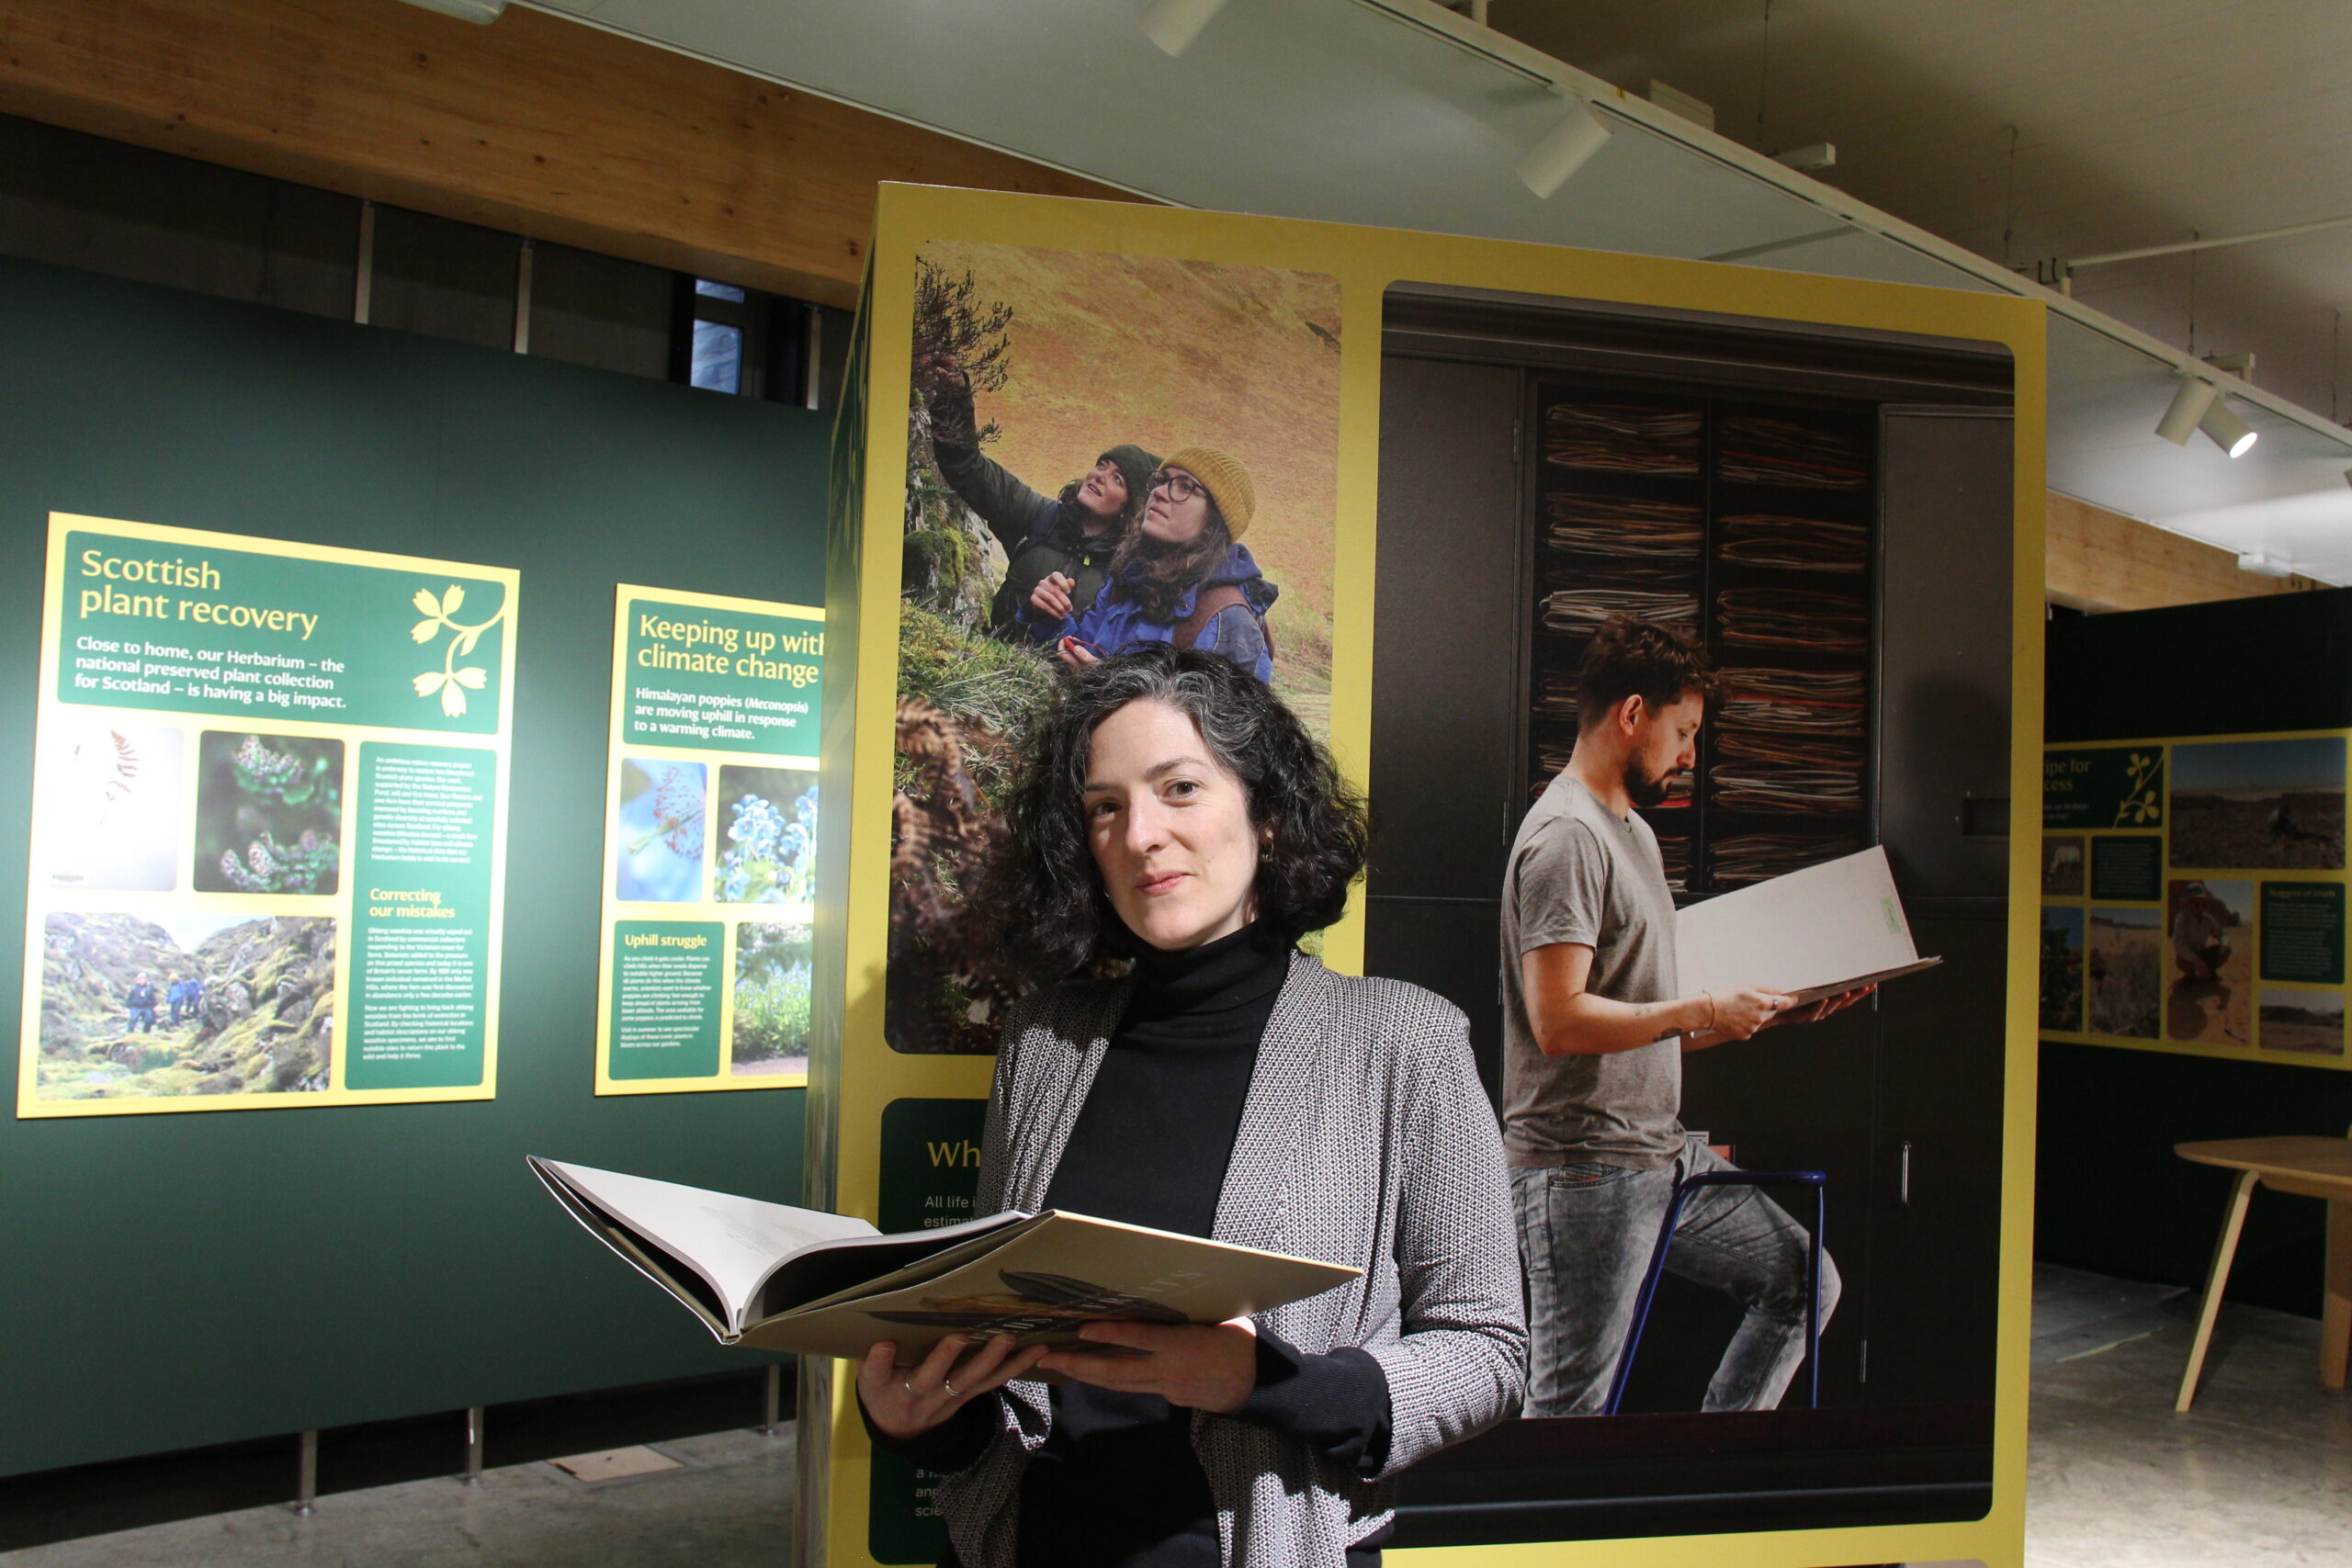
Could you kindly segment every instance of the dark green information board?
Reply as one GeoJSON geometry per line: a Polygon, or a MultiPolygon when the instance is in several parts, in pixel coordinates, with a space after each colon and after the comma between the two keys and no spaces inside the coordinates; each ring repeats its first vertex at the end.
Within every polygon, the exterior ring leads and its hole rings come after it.
{"type": "Polygon", "coordinates": [[[2331,985],[2342,985],[2346,978],[2346,891],[2341,884],[2264,881],[2260,889],[2260,975],[2263,979],[2331,985]]]}
{"type": "Polygon", "coordinates": [[[610,1075],[621,1078],[715,1077],[718,1070],[722,979],[726,944],[726,927],[717,922],[624,920],[616,923],[613,933],[611,1014],[615,1027],[610,1075]]]}
{"type": "Polygon", "coordinates": [[[498,756],[489,750],[369,742],[359,747],[356,883],[354,894],[346,1084],[356,1089],[425,1089],[480,1084],[483,1077],[489,1015],[492,875],[498,756]]]}
{"type": "Polygon", "coordinates": [[[329,723],[486,735],[497,731],[503,694],[491,677],[500,669],[505,591],[499,582],[269,554],[171,545],[129,536],[75,529],[66,537],[56,697],[62,702],[248,717],[268,714],[329,723]],[[458,702],[435,698],[461,666],[469,672],[458,702]]]}
{"type": "Polygon", "coordinates": [[[2165,894],[2164,840],[2156,835],[2109,835],[2091,840],[2091,897],[2099,900],[2153,902],[2162,899],[2165,894]]]}
{"type": "MultiPolygon", "coordinates": [[[[900,1099],[885,1107],[882,1121],[882,1161],[878,1197],[878,1226],[886,1233],[936,1227],[972,1219],[986,1101],[962,1099],[900,1099]]],[[[869,1501],[868,1551],[885,1564],[926,1564],[937,1562],[947,1548],[944,1529],[930,1498],[939,1476],[878,1447],[873,1452],[869,1501]]]]}
{"type": "MultiPolygon", "coordinates": [[[[720,1373],[750,1376],[766,1358],[727,1349],[553,1205],[522,1162],[534,1153],[790,1203],[802,1197],[803,1092],[603,1097],[589,1092],[597,1009],[605,769],[611,715],[615,587],[655,570],[677,591],[820,604],[831,414],[0,258],[0,614],[18,633],[0,651],[16,698],[1,705],[0,950],[22,955],[48,517],[62,513],[518,570],[518,592],[496,1099],[459,1102],[0,1121],[0,1182],[9,1257],[37,1266],[0,1268],[0,1336],[34,1352],[7,1358],[0,1474],[282,1435],[290,1489],[296,1431],[446,1412],[455,1470],[465,1407],[720,1373]],[[162,1280],[172,1329],[126,1333],[116,1303],[149,1301],[162,1280]]],[[[457,750],[489,731],[473,690],[461,724],[410,680],[449,660],[450,638],[411,640],[424,616],[406,595],[383,609],[400,662],[373,696],[457,750]]],[[[0,1013],[22,1015],[21,963],[0,964],[0,1013]]],[[[472,626],[500,607],[457,577],[465,592],[455,619],[472,626]]],[[[219,727],[234,742],[256,721],[239,702],[219,727]]],[[[388,887],[416,887],[442,868],[408,864],[388,887]]],[[[345,755],[356,793],[361,744],[345,755]]]]}
{"type": "Polygon", "coordinates": [[[2161,826],[2164,818],[2164,750],[2161,745],[2086,749],[2052,749],[2044,751],[2043,826],[2045,830],[2161,826]]]}
{"type": "Polygon", "coordinates": [[[820,726],[820,688],[824,634],[822,618],[749,613],[700,604],[669,604],[639,597],[630,604],[623,654],[628,683],[623,695],[622,735],[628,743],[814,757],[820,726]]]}

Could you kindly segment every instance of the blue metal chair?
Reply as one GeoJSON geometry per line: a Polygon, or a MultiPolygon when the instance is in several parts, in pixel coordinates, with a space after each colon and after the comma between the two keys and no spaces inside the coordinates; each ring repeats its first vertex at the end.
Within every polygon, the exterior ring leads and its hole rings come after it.
{"type": "Polygon", "coordinates": [[[1810,1235],[1806,1343],[1810,1408],[1818,1408],[1820,1308],[1824,1228],[1826,1222],[1826,1173],[1817,1171],[1761,1171],[1726,1170],[1703,1172],[1681,1179],[1676,1185],[1636,1302],[1634,1314],[1612,1376],[1604,1414],[1618,1415],[1646,1321],[1662,1275],[1680,1213],[1689,1194],[1700,1187],[1728,1186],[1803,1185],[1814,1190],[1815,1213],[1810,1235]]]}

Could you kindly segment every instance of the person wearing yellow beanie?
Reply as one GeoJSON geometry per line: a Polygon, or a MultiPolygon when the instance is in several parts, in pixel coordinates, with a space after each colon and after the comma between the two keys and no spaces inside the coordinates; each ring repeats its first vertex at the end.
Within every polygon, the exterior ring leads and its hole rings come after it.
{"type": "Polygon", "coordinates": [[[1026,618],[1050,639],[1064,665],[1075,668],[1147,641],[1217,652],[1270,680],[1273,652],[1265,617],[1278,593],[1239,540],[1255,515],[1254,484],[1245,464],[1223,449],[1195,445],[1180,447],[1150,477],[1144,516],[1111,566],[1111,582],[1089,609],[1073,615],[1067,597],[1051,580],[1034,592],[1026,618]]]}
{"type": "Polygon", "coordinates": [[[1161,461],[1160,477],[1188,476],[1206,490],[1232,540],[1244,537],[1254,512],[1254,487],[1247,468],[1234,457],[1219,449],[1204,446],[1184,446],[1161,461]]]}

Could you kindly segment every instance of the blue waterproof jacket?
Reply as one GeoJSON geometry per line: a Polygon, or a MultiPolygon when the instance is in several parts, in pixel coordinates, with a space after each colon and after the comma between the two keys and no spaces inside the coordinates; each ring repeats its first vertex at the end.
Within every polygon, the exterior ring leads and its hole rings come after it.
{"type": "Polygon", "coordinates": [[[1262,619],[1278,596],[1278,586],[1266,580],[1245,546],[1235,544],[1219,565],[1180,598],[1169,621],[1155,621],[1115,583],[1104,591],[1080,615],[1048,624],[1033,610],[1026,614],[1049,642],[1072,636],[1110,656],[1144,643],[1173,641],[1176,627],[1191,615],[1200,592],[1228,584],[1240,590],[1244,602],[1219,612],[1201,631],[1193,647],[1219,654],[1250,670],[1261,682],[1272,679],[1272,653],[1262,619]]]}

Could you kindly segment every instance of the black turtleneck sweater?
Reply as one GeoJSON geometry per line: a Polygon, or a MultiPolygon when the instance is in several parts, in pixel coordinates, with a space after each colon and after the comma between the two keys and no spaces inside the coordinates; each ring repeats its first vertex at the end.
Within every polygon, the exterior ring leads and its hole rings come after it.
{"type": "MultiPolygon", "coordinates": [[[[1047,1190],[1046,1206],[1189,1235],[1210,1235],[1265,1027],[1288,971],[1291,949],[1278,935],[1259,925],[1182,953],[1147,952],[1137,964],[1133,992],[1047,1190]]],[[[1221,1562],[1214,1500],[1190,1440],[1192,1413],[1154,1395],[1121,1393],[1073,1382],[1052,1386],[1053,1427],[1025,1470],[1021,1490],[1019,1562],[1026,1568],[1214,1568],[1221,1562]]],[[[1238,1416],[1286,1432],[1366,1475],[1386,1459],[1391,1416],[1386,1379],[1374,1358],[1356,1348],[1309,1356],[1261,1331],[1257,1386],[1238,1416]]],[[[898,1448],[926,1468],[953,1469],[973,1461],[998,1427],[998,1401],[975,1400],[942,1427],[898,1448]]],[[[1350,1552],[1351,1566],[1378,1562],[1376,1542],[1350,1552]]]]}

